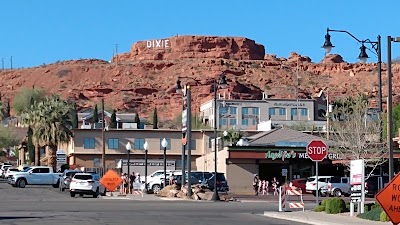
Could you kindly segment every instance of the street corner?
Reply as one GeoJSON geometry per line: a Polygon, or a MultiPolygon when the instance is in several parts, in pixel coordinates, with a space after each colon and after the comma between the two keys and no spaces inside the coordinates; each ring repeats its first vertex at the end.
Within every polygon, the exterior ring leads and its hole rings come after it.
{"type": "Polygon", "coordinates": [[[307,214],[311,212],[312,211],[299,212],[283,211],[285,212],[271,211],[264,211],[264,214],[261,215],[267,217],[271,218],[284,220],[302,223],[314,225],[337,225],[341,223],[336,223],[326,222],[312,218],[310,218],[307,214]],[[296,215],[299,214],[300,216],[296,215]]]}

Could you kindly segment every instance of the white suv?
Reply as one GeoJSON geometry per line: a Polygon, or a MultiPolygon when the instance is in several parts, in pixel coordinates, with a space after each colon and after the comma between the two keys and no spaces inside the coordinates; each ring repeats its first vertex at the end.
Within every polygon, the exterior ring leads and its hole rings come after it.
{"type": "Polygon", "coordinates": [[[12,167],[12,165],[6,164],[2,165],[1,164],[0,171],[0,177],[4,179],[5,179],[5,175],[6,171],[9,167],[12,167]]]}
{"type": "MultiPolygon", "coordinates": [[[[155,193],[159,193],[159,192],[161,189],[162,184],[164,176],[164,170],[157,170],[149,176],[147,176],[147,187],[155,193]]],[[[182,171],[180,170],[166,170],[167,176],[167,181],[169,178],[169,174],[172,173],[176,174],[182,171]]]]}
{"type": "MultiPolygon", "coordinates": [[[[323,190],[327,189],[327,184],[330,178],[334,177],[332,176],[318,176],[318,186],[319,196],[322,196],[326,195],[326,192],[321,193],[321,190],[323,190]]],[[[306,192],[308,193],[312,193],[315,197],[316,195],[316,191],[317,187],[316,177],[314,176],[307,178],[306,187],[306,192]]]]}
{"type": "Polygon", "coordinates": [[[100,190],[100,189],[103,185],[100,185],[100,177],[98,174],[86,173],[76,173],[72,179],[70,185],[70,189],[69,187],[71,197],[75,197],[76,194],[79,194],[80,196],[87,195],[91,195],[94,197],[92,198],[97,198],[100,194],[104,192],[104,190],[100,190]]]}

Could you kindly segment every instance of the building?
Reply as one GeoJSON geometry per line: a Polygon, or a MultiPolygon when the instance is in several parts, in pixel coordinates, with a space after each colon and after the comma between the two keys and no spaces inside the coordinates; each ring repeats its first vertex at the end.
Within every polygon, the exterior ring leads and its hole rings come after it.
{"type": "MultiPolygon", "coordinates": [[[[256,130],[258,123],[265,121],[272,120],[274,124],[289,125],[300,122],[309,122],[322,128],[325,127],[327,104],[327,100],[322,90],[318,95],[311,99],[280,99],[268,98],[264,92],[262,100],[247,100],[226,98],[223,96],[219,96],[217,100],[217,110],[218,114],[217,119],[218,128],[224,128],[228,129],[232,128],[242,130],[256,130]]],[[[200,113],[203,123],[213,126],[214,122],[214,102],[212,99],[201,104],[200,109],[200,113]]]]}
{"type": "MultiPolygon", "coordinates": [[[[147,141],[149,145],[148,154],[149,162],[155,161],[159,162],[163,157],[163,149],[161,145],[162,138],[166,138],[168,143],[167,152],[167,160],[175,164],[175,169],[181,169],[182,155],[182,132],[179,130],[153,129],[110,129],[104,133],[104,137],[106,158],[106,168],[116,168],[119,161],[127,159],[126,143],[130,142],[132,147],[131,152],[131,156],[132,162],[140,160],[144,160],[144,143],[147,141]]],[[[63,149],[66,153],[68,157],[68,164],[82,166],[86,168],[98,168],[102,167],[102,134],[101,129],[73,129],[74,136],[70,143],[65,145],[59,145],[59,149],[63,149]]],[[[192,133],[192,148],[191,152],[192,158],[192,169],[195,170],[196,168],[195,160],[211,148],[211,141],[213,134],[213,130],[194,130],[192,133]]],[[[158,165],[156,169],[162,169],[163,167],[158,165]]],[[[149,174],[154,169],[149,168],[149,174]]]]}
{"type": "MultiPolygon", "coordinates": [[[[93,123],[94,110],[90,108],[88,108],[78,113],[78,128],[83,129],[101,128],[102,124],[102,109],[98,110],[98,116],[99,120],[98,123],[93,123]]],[[[139,124],[139,126],[135,122],[136,113],[116,113],[117,127],[117,129],[136,129],[140,128],[143,129],[144,123],[139,124]]],[[[112,113],[109,112],[105,110],[104,112],[105,116],[105,126],[109,127],[108,126],[110,122],[112,113]]]]}
{"type": "MultiPolygon", "coordinates": [[[[332,145],[332,142],[316,136],[286,128],[277,128],[270,131],[262,132],[249,137],[248,145],[238,146],[228,146],[218,152],[217,161],[218,171],[225,173],[228,180],[231,191],[235,193],[249,193],[253,191],[252,184],[254,174],[258,174],[260,179],[270,181],[275,177],[282,183],[296,178],[313,176],[315,172],[315,164],[307,156],[306,151],[306,147],[310,141],[317,139],[322,140],[327,144],[332,145]]],[[[342,156],[332,153],[328,155],[327,159],[319,163],[319,175],[343,175],[344,168],[339,164],[333,164],[332,160],[340,160],[342,156]]],[[[199,170],[213,171],[214,156],[214,152],[210,151],[201,156],[196,161],[198,171],[199,170]]]]}

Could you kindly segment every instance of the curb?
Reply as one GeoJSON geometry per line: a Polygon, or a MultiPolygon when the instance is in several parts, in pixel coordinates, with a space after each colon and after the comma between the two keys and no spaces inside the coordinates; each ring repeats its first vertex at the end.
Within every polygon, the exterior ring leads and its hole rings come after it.
{"type": "Polygon", "coordinates": [[[288,216],[287,213],[283,212],[275,213],[277,212],[271,212],[265,211],[263,212],[265,213],[260,215],[263,216],[278,219],[289,221],[299,222],[302,223],[314,225],[338,225],[338,223],[325,222],[316,220],[311,220],[307,218],[303,219],[304,218],[297,218],[292,216],[288,216]]]}

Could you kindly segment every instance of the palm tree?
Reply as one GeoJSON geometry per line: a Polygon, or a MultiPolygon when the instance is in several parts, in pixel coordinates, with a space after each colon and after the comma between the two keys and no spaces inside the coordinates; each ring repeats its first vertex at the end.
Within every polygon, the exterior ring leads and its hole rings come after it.
{"type": "Polygon", "coordinates": [[[40,158],[40,146],[38,142],[38,137],[35,136],[33,131],[36,126],[41,123],[41,118],[44,117],[39,115],[39,111],[36,109],[35,104],[31,104],[28,108],[27,110],[22,113],[23,123],[26,125],[28,125],[30,130],[32,130],[32,145],[33,143],[35,149],[34,152],[34,164],[35,166],[39,166],[40,158]]]}
{"type": "Polygon", "coordinates": [[[52,95],[47,97],[42,101],[36,104],[30,108],[30,112],[25,114],[25,120],[27,124],[31,126],[33,130],[33,141],[39,146],[47,146],[48,154],[48,165],[55,167],[55,156],[57,149],[58,144],[63,143],[68,143],[73,134],[67,125],[68,116],[72,108],[67,102],[63,100],[57,95],[52,95]]]}

